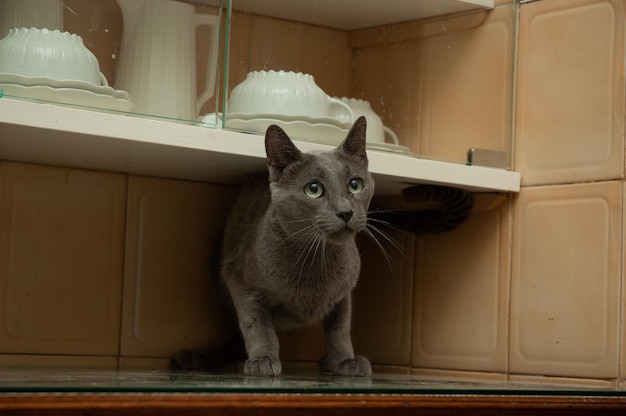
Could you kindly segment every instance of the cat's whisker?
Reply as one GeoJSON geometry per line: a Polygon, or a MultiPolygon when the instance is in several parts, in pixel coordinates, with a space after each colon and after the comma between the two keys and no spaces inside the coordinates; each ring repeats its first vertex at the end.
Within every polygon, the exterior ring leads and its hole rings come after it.
{"type": "Polygon", "coordinates": [[[310,263],[309,258],[312,252],[313,256],[312,259],[314,260],[317,255],[322,233],[320,230],[316,229],[314,233],[310,237],[306,244],[303,244],[295,264],[297,266],[301,259],[303,261],[300,265],[300,275],[302,275],[304,271],[305,266],[310,263]]]}
{"type": "Polygon", "coordinates": [[[310,224],[310,225],[299,230],[286,237],[283,241],[284,244],[293,238],[295,238],[297,242],[298,241],[305,237],[307,237],[307,232],[315,228],[315,224],[310,224]]]}
{"type": "Polygon", "coordinates": [[[370,222],[374,222],[378,224],[386,226],[386,227],[398,232],[404,235],[413,237],[412,236],[412,234],[411,234],[405,230],[398,226],[388,221],[379,219],[377,218],[368,217],[367,221],[370,222]]]}
{"type": "MultiPolygon", "coordinates": [[[[311,245],[315,242],[317,231],[312,226],[298,231],[288,237],[288,239],[294,239],[297,241],[290,241],[289,245],[297,249],[298,257],[296,260],[295,265],[297,266],[303,258],[305,264],[311,250],[311,245]],[[314,232],[303,232],[306,231],[312,231],[314,232]]],[[[287,238],[283,242],[287,242],[287,238]]]]}
{"type": "MultiPolygon", "coordinates": [[[[320,248],[321,242],[322,244],[323,239],[321,235],[321,232],[320,232],[316,234],[315,248],[314,250],[312,259],[315,260],[317,256],[317,254],[320,248]]],[[[323,252],[322,253],[322,268],[324,259],[323,252]]]]}
{"type": "Polygon", "coordinates": [[[374,224],[367,224],[367,229],[375,231],[395,248],[395,249],[399,251],[405,259],[409,259],[406,253],[399,243],[397,242],[390,236],[378,227],[373,225],[374,224]]]}
{"type": "Polygon", "coordinates": [[[294,263],[294,268],[298,267],[298,265],[300,265],[300,269],[299,274],[300,276],[302,274],[303,268],[306,263],[306,259],[308,258],[308,254],[310,250],[311,242],[312,237],[310,235],[309,238],[306,243],[301,245],[298,251],[298,256],[295,262],[294,263]]]}
{"type": "Polygon", "coordinates": [[[311,220],[304,218],[306,219],[297,219],[289,220],[281,219],[281,223],[297,223],[304,222],[308,222],[311,220]]]}
{"type": "Polygon", "coordinates": [[[405,213],[400,211],[390,210],[377,210],[373,211],[368,211],[368,215],[367,218],[368,222],[374,222],[378,224],[383,225],[386,227],[398,232],[410,238],[415,239],[415,235],[396,225],[388,221],[380,219],[370,215],[371,214],[382,213],[395,214],[400,216],[403,215],[408,215],[405,213]]]}
{"type": "Polygon", "coordinates": [[[381,236],[386,241],[390,244],[401,254],[405,261],[410,261],[409,257],[403,249],[398,242],[397,242],[390,236],[379,228],[371,224],[367,224],[367,226],[365,230],[367,235],[370,237],[382,253],[386,261],[394,276],[399,269],[397,264],[393,257],[386,248],[380,238],[378,238],[374,232],[381,236]]]}
{"type": "Polygon", "coordinates": [[[390,269],[395,270],[396,268],[395,262],[384,246],[372,232],[369,228],[366,228],[366,233],[374,242],[381,251],[390,269]]]}
{"type": "Polygon", "coordinates": [[[327,274],[326,267],[326,240],[322,235],[320,239],[321,241],[321,249],[322,247],[321,254],[321,261],[322,271],[325,276],[327,274]]]}

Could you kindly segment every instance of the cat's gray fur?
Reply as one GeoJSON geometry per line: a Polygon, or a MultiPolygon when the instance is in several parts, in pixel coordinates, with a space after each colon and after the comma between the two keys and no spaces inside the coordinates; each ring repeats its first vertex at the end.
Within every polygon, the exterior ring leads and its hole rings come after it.
{"type": "Polygon", "coordinates": [[[265,141],[270,180],[257,178],[243,188],[227,222],[223,247],[222,277],[234,304],[248,357],[243,371],[250,375],[275,376],[281,373],[277,331],[294,329],[323,320],[325,334],[325,354],[321,361],[322,370],[341,375],[366,376],[371,374],[370,362],[365,358],[354,354],[350,335],[351,313],[351,294],[360,274],[360,258],[354,235],[366,228],[368,207],[374,192],[374,181],[369,173],[365,145],[366,121],[361,117],[355,123],[344,141],[332,152],[302,153],[279,126],[271,126],[267,129],[265,141]],[[318,198],[307,195],[304,188],[313,183],[323,186],[323,191],[318,198]]]}
{"type": "Polygon", "coordinates": [[[354,355],[350,337],[351,294],[360,273],[360,260],[354,236],[365,229],[368,215],[371,228],[382,234],[381,228],[418,234],[450,231],[467,219],[473,206],[472,194],[462,189],[430,185],[416,185],[405,188],[401,194],[409,210],[367,209],[374,192],[374,182],[367,170],[368,164],[365,148],[365,121],[362,117],[355,123],[344,142],[333,151],[321,153],[301,153],[278,126],[269,127],[266,134],[266,149],[269,173],[253,178],[244,186],[229,218],[223,243],[221,282],[235,307],[246,351],[241,351],[238,343],[203,353],[181,350],[172,357],[173,368],[184,370],[207,370],[248,357],[244,370],[247,374],[272,376],[282,373],[276,331],[296,328],[323,319],[326,338],[326,353],[321,362],[322,370],[337,374],[366,376],[372,373],[367,358],[354,355]],[[323,197],[315,199],[306,196],[304,186],[316,180],[326,187],[323,197]],[[355,195],[348,190],[349,182],[353,177],[363,180],[363,189],[355,195]]]}

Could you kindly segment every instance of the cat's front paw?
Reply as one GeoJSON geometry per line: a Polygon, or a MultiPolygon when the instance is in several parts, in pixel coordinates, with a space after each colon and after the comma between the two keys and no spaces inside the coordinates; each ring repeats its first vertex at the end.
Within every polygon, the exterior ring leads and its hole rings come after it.
{"type": "Polygon", "coordinates": [[[330,360],[327,355],[323,357],[320,364],[322,371],[332,373],[338,375],[345,376],[368,377],[372,375],[371,365],[368,359],[357,354],[354,358],[337,361],[330,360]]]}
{"type": "Polygon", "coordinates": [[[249,358],[244,365],[244,374],[252,376],[267,376],[265,377],[279,376],[282,371],[282,367],[281,363],[279,359],[268,356],[261,356],[263,357],[249,358]]]}

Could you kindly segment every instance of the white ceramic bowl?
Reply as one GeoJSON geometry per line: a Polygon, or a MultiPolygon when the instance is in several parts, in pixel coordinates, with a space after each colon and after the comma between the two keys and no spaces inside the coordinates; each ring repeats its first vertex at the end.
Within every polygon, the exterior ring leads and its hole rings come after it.
{"type": "Polygon", "coordinates": [[[14,28],[9,30],[8,35],[0,40],[0,73],[11,74],[34,78],[51,78],[56,80],[79,81],[87,82],[97,85],[108,85],[106,78],[100,73],[98,61],[94,54],[85,47],[80,36],[57,30],[30,28],[14,28]]]}
{"type": "Polygon", "coordinates": [[[337,99],[330,97],[316,84],[312,75],[294,72],[278,71],[255,71],[249,73],[244,81],[236,86],[229,95],[228,110],[229,114],[264,115],[277,115],[300,116],[308,118],[318,118],[329,117],[346,119],[349,123],[354,120],[352,111],[348,105],[337,99]]]}
{"type": "Polygon", "coordinates": [[[390,129],[384,125],[380,117],[371,107],[370,102],[355,98],[342,97],[341,100],[342,101],[349,105],[353,112],[355,117],[365,116],[367,123],[366,141],[372,143],[386,143],[385,135],[390,137],[392,143],[397,145],[399,142],[395,133],[390,129]]]}

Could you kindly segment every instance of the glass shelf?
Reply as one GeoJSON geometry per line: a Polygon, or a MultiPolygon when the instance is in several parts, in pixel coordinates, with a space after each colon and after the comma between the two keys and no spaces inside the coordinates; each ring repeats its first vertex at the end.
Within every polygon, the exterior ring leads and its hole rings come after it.
{"type": "Polygon", "coordinates": [[[140,392],[167,393],[277,393],[300,394],[412,394],[517,395],[626,396],[626,388],[603,388],[583,387],[544,383],[499,382],[451,380],[434,377],[394,374],[375,374],[370,378],[358,378],[317,375],[313,372],[302,374],[294,373],[274,378],[250,377],[235,373],[180,373],[165,371],[124,371],[77,369],[0,369],[0,393],[15,392],[140,392]]]}

